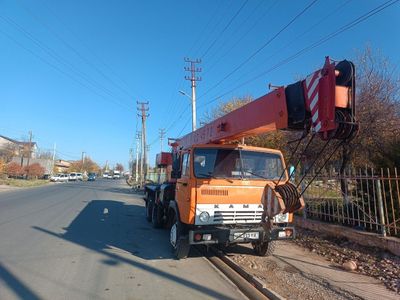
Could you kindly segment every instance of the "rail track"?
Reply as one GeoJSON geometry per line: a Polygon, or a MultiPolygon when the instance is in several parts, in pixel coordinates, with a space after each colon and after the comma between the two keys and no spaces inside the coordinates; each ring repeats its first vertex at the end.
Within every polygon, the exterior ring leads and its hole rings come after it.
{"type": "Polygon", "coordinates": [[[194,249],[200,253],[212,264],[226,276],[230,280],[235,284],[244,295],[250,299],[261,300],[269,299],[274,300],[281,300],[286,299],[275,292],[266,287],[264,283],[247,272],[242,268],[238,264],[232,260],[221,250],[214,247],[210,247],[207,249],[204,247],[195,247],[194,249]]]}

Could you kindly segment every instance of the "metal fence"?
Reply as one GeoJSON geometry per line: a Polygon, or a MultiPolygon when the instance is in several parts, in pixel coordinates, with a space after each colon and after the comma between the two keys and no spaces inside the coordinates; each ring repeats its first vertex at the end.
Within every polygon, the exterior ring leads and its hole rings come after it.
{"type": "Polygon", "coordinates": [[[315,219],[326,222],[339,224],[356,228],[356,229],[379,233],[383,235],[388,235],[400,237],[400,179],[396,168],[375,170],[372,168],[363,168],[365,169],[352,170],[340,176],[332,172],[323,176],[317,177],[304,194],[304,198],[306,203],[306,208],[302,213],[305,218],[315,219]]]}

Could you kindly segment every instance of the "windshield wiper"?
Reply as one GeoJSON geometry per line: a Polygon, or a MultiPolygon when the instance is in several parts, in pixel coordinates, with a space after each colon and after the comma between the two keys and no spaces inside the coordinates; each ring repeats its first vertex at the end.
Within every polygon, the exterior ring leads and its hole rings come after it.
{"type": "Polygon", "coordinates": [[[211,173],[213,172],[209,172],[205,173],[198,173],[197,176],[205,176],[202,178],[206,177],[204,178],[208,178],[210,177],[215,179],[218,177],[216,177],[211,173]]]}
{"type": "MultiPolygon", "coordinates": [[[[246,170],[242,172],[245,174],[248,173],[252,175],[256,176],[263,179],[270,180],[272,179],[263,176],[259,174],[246,170]]],[[[246,176],[245,178],[247,178],[246,176]]]]}
{"type": "Polygon", "coordinates": [[[224,179],[230,182],[234,182],[232,180],[224,176],[220,177],[216,177],[212,172],[208,172],[206,173],[198,173],[197,175],[201,176],[205,176],[210,177],[214,179],[224,179]]]}

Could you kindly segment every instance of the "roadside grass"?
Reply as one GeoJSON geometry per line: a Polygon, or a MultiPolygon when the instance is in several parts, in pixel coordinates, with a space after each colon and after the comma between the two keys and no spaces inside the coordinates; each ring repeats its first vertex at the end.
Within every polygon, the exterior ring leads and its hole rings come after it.
{"type": "Polygon", "coordinates": [[[32,187],[44,185],[49,183],[49,181],[48,180],[38,179],[33,179],[29,180],[21,179],[8,178],[4,179],[0,178],[0,185],[5,185],[17,187],[32,187]]]}

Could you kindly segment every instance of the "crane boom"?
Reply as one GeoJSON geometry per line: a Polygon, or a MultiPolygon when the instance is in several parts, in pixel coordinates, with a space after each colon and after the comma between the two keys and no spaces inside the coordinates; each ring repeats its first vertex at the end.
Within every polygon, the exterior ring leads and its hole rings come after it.
{"type": "Polygon", "coordinates": [[[352,63],[345,60],[338,63],[333,62],[327,57],[322,69],[318,70],[302,80],[286,87],[280,87],[269,93],[227,114],[180,138],[172,146],[180,148],[186,148],[196,144],[217,143],[223,143],[249,136],[281,129],[302,130],[311,130],[316,133],[324,140],[331,138],[344,139],[351,137],[358,129],[355,123],[354,88],[354,67],[352,63]]]}

